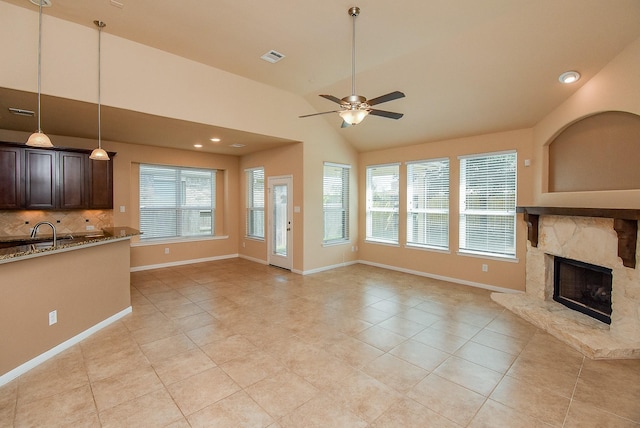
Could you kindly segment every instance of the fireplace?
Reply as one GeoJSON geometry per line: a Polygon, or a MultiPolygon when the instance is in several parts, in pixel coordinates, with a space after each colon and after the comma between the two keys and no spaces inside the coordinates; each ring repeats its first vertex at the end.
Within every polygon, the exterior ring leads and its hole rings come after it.
{"type": "Polygon", "coordinates": [[[537,207],[520,207],[528,232],[526,259],[525,293],[492,293],[492,299],[591,358],[640,358],[640,265],[636,266],[638,259],[640,237],[638,225],[640,218],[640,210],[537,207]],[[554,295],[566,297],[577,307],[578,312],[558,302],[554,295]],[[554,292],[556,275],[560,275],[560,282],[565,283],[559,292],[554,292]],[[587,307],[593,312],[587,316],[582,310],[587,307]],[[569,261],[557,267],[556,262],[569,261]]]}
{"type": "Polygon", "coordinates": [[[607,324],[611,323],[612,308],[611,304],[612,290],[612,269],[562,257],[554,257],[554,286],[553,299],[571,309],[581,312],[607,324]]]}

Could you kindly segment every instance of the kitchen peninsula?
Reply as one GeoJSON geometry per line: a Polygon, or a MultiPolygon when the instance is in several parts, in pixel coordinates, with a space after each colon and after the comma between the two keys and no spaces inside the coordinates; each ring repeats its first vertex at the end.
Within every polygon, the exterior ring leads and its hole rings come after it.
{"type": "Polygon", "coordinates": [[[0,249],[0,340],[2,347],[0,354],[0,385],[6,383],[58,353],[72,346],[84,338],[131,312],[131,303],[129,282],[130,262],[130,238],[140,234],[137,230],[124,227],[104,228],[102,236],[91,236],[84,239],[62,240],[55,246],[24,245],[0,249]]]}

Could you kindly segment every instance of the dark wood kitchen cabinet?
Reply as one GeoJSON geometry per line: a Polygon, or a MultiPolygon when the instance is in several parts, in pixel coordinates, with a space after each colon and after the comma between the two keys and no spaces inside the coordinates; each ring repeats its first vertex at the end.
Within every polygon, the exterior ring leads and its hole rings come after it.
{"type": "MultiPolygon", "coordinates": [[[[47,210],[58,209],[62,210],[79,209],[109,209],[113,207],[113,161],[96,161],[89,159],[90,151],[74,149],[39,149],[24,147],[24,145],[9,143],[0,143],[0,209],[34,209],[47,210]]],[[[111,158],[116,153],[109,153],[111,158]]]]}
{"type": "Polygon", "coordinates": [[[29,209],[56,209],[56,152],[36,149],[24,149],[25,169],[25,203],[24,208],[29,209]]]}
{"type": "Polygon", "coordinates": [[[24,206],[24,189],[23,166],[22,149],[15,147],[10,147],[0,146],[0,209],[18,209],[24,206]]]}
{"type": "MultiPolygon", "coordinates": [[[[105,209],[113,208],[113,165],[112,161],[93,160],[89,158],[89,177],[88,181],[89,187],[88,191],[89,201],[89,207],[96,209],[105,209]]],[[[109,153],[112,158],[114,154],[109,153]]]]}
{"type": "Polygon", "coordinates": [[[57,162],[58,166],[57,171],[57,207],[61,209],[77,209],[89,207],[89,201],[86,195],[85,187],[87,183],[87,166],[88,160],[87,155],[83,153],[67,152],[57,152],[57,162]]]}

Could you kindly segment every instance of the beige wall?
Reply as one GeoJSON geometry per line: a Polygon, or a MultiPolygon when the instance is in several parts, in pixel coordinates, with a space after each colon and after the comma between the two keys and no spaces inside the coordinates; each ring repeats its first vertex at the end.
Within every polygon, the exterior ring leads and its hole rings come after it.
{"type": "MultiPolygon", "coordinates": [[[[533,167],[535,175],[534,182],[534,203],[538,206],[621,208],[640,208],[640,189],[631,190],[567,192],[552,193],[548,192],[548,144],[565,128],[579,119],[599,112],[610,111],[621,111],[640,114],[640,46],[640,38],[625,49],[596,75],[587,82],[570,98],[549,114],[534,127],[534,160],[533,167]]],[[[597,157],[596,153],[591,157],[597,157]]]]}
{"type": "Polygon", "coordinates": [[[530,129],[500,133],[425,144],[402,148],[360,154],[359,169],[359,198],[361,207],[359,216],[360,240],[360,259],[371,263],[393,266],[397,268],[478,285],[498,287],[524,291],[525,276],[526,229],[520,215],[517,224],[517,235],[516,261],[505,261],[494,258],[484,258],[457,254],[458,246],[459,194],[459,165],[458,156],[512,150],[516,150],[518,154],[518,205],[529,205],[532,200],[531,192],[533,175],[530,167],[524,167],[524,161],[532,156],[532,134],[530,129]],[[405,247],[406,239],[406,189],[406,162],[438,158],[448,158],[450,162],[450,206],[449,239],[450,247],[448,252],[434,251],[405,247]],[[365,211],[366,183],[366,169],[368,165],[400,162],[400,199],[399,232],[400,246],[395,246],[373,243],[364,241],[366,224],[365,211]],[[488,265],[488,272],[482,272],[482,264],[488,265]]]}
{"type": "MultiPolygon", "coordinates": [[[[266,263],[268,259],[268,246],[267,242],[268,230],[265,230],[265,240],[246,238],[246,177],[245,170],[250,168],[263,167],[265,176],[265,200],[267,204],[265,211],[265,228],[269,221],[270,215],[267,195],[268,177],[291,176],[293,189],[293,206],[302,206],[303,200],[304,177],[302,168],[303,146],[301,143],[248,155],[241,158],[239,172],[240,180],[239,191],[241,195],[238,205],[238,234],[240,242],[239,253],[248,258],[266,263]]],[[[304,256],[304,211],[293,214],[293,259],[293,270],[299,271],[303,270],[304,256]]]]}
{"type": "Polygon", "coordinates": [[[129,262],[129,240],[123,240],[27,259],[0,264],[0,340],[2,347],[0,354],[0,376],[8,372],[116,314],[130,307],[129,262]],[[48,326],[48,313],[57,309],[58,323],[48,326]]]}

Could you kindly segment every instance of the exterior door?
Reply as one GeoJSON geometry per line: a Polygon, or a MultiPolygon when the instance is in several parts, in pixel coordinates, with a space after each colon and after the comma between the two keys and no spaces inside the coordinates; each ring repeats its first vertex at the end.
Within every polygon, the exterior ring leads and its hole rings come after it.
{"type": "Polygon", "coordinates": [[[293,256],[292,251],[293,234],[292,223],[292,177],[289,176],[285,177],[268,177],[269,204],[269,222],[268,233],[269,250],[268,264],[286,269],[291,270],[293,265],[292,260],[293,256]]]}

